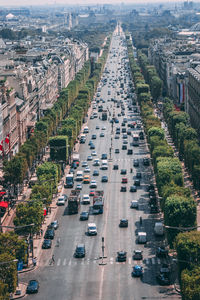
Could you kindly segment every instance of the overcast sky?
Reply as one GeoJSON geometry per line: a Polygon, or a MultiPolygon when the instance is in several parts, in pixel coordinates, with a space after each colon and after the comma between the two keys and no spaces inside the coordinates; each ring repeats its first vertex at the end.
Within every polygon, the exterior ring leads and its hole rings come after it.
{"type": "Polygon", "coordinates": [[[85,5],[90,4],[102,4],[106,3],[108,4],[121,3],[123,2],[124,4],[137,3],[165,2],[183,2],[184,0],[158,0],[152,0],[148,1],[142,0],[123,0],[125,1],[119,0],[96,0],[98,1],[92,0],[0,0],[0,6],[17,6],[21,5],[25,6],[36,5],[46,5],[65,4],[70,4],[68,5],[75,4],[85,5]]]}

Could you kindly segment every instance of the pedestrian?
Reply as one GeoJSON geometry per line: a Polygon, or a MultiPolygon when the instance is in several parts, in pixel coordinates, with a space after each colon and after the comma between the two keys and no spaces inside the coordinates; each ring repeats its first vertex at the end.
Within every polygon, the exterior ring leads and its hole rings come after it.
{"type": "Polygon", "coordinates": [[[51,215],[51,207],[49,207],[49,212],[51,215]]]}
{"type": "Polygon", "coordinates": [[[142,225],[142,217],[140,215],[140,225],[142,225]]]}
{"type": "Polygon", "coordinates": [[[43,229],[40,230],[41,236],[43,236],[43,229]]]}
{"type": "Polygon", "coordinates": [[[52,262],[54,265],[55,262],[55,258],[53,254],[52,256],[52,262]]]}
{"type": "Polygon", "coordinates": [[[33,264],[33,266],[36,266],[37,260],[37,258],[35,256],[32,260],[33,264]]]}

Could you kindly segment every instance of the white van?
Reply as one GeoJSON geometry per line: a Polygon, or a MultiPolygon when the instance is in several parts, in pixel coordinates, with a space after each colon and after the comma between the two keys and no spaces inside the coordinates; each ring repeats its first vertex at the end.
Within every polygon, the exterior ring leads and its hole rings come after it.
{"type": "Polygon", "coordinates": [[[83,179],[83,171],[77,171],[76,176],[76,181],[82,181],[83,179]]]}
{"type": "Polygon", "coordinates": [[[146,232],[139,232],[138,235],[138,243],[141,244],[145,244],[147,241],[147,236],[146,232]]]}
{"type": "Polygon", "coordinates": [[[156,222],[154,227],[154,231],[155,235],[159,236],[163,236],[164,234],[164,226],[162,222],[156,222]]]}

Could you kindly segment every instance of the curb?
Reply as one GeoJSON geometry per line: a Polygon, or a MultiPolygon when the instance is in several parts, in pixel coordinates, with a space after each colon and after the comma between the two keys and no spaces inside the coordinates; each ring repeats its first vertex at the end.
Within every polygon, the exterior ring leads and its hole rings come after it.
{"type": "Polygon", "coordinates": [[[18,272],[19,274],[26,273],[30,271],[35,270],[37,266],[34,266],[30,267],[30,268],[19,271],[18,272]]]}
{"type": "MultiPolygon", "coordinates": [[[[17,296],[13,296],[12,298],[9,299],[17,299],[24,298],[26,295],[26,289],[25,287],[25,292],[21,295],[17,296]]],[[[25,286],[26,287],[27,287],[27,283],[21,282],[20,284],[25,286]]]]}

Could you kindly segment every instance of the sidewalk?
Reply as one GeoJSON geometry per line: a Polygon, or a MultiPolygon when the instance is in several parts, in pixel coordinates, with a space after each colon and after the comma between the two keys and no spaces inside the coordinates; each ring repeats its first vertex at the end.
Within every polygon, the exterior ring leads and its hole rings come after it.
{"type": "Polygon", "coordinates": [[[25,297],[26,293],[27,284],[26,283],[22,283],[23,282],[19,283],[19,284],[16,290],[15,294],[14,294],[9,298],[12,299],[19,299],[25,297]]]}

